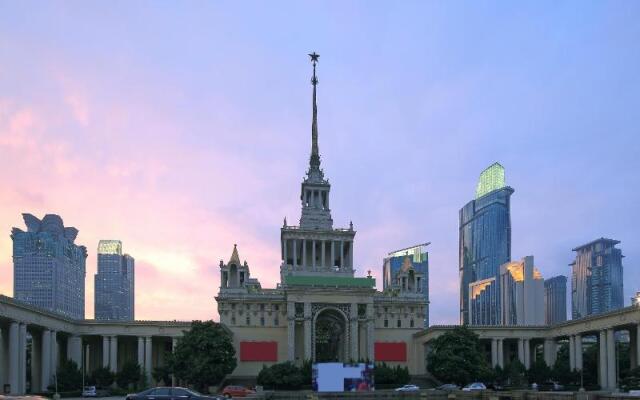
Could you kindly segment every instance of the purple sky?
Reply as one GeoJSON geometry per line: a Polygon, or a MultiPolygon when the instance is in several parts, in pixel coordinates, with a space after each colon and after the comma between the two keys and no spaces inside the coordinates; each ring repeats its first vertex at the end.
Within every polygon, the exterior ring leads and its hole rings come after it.
{"type": "Polygon", "coordinates": [[[54,2],[4,1],[0,3],[0,233],[0,293],[12,295],[11,226],[23,227],[20,213],[57,213],[80,230],[78,242],[87,246],[87,317],[93,317],[93,280],[98,239],[120,239],[137,261],[137,317],[144,319],[218,318],[214,298],[219,286],[218,261],[229,258],[234,242],[264,288],[276,285],[279,268],[279,228],[285,215],[291,224],[299,218],[299,186],[307,164],[310,145],[311,97],[309,51],[319,52],[319,136],[323,167],[331,184],[334,225],[346,227],[351,219],[356,230],[355,263],[361,276],[370,268],[378,279],[386,252],[430,240],[431,323],[453,323],[458,321],[458,210],[473,197],[479,172],[496,160],[504,164],[512,195],[513,258],[532,255],[544,277],[568,273],[573,247],[605,235],[622,241],[625,271],[625,299],[640,288],[640,206],[640,2],[532,2],[528,4],[448,2],[385,3],[371,2],[54,2]]]}

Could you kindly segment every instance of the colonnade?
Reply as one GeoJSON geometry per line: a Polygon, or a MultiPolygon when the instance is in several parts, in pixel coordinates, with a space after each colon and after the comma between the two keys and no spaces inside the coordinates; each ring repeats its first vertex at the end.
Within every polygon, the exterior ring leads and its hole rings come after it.
{"type": "Polygon", "coordinates": [[[296,239],[283,239],[283,259],[285,264],[290,265],[294,268],[325,270],[332,268],[337,265],[340,269],[353,270],[353,240],[296,239]]]}

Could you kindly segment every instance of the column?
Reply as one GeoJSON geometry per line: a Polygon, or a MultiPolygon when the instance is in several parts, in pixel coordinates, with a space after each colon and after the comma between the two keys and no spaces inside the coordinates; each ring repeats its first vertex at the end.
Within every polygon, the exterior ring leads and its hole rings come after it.
{"type": "Polygon", "coordinates": [[[144,337],[140,336],[138,337],[137,360],[137,361],[143,371],[145,369],[144,350],[144,345],[145,347],[144,341],[144,337]]]}
{"type": "Polygon", "coordinates": [[[74,361],[77,365],[80,369],[82,365],[82,338],[77,335],[72,335],[67,340],[67,359],[74,361]]]}
{"type": "Polygon", "coordinates": [[[51,333],[51,359],[50,357],[51,365],[50,370],[52,375],[58,374],[57,373],[58,362],[59,352],[57,338],[57,331],[52,330],[51,333]]]}
{"type": "Polygon", "coordinates": [[[524,364],[526,369],[528,369],[531,367],[531,363],[530,344],[530,340],[525,338],[524,343],[524,360],[525,360],[524,364]]]}
{"type": "Polygon", "coordinates": [[[48,387],[50,384],[50,380],[52,375],[51,366],[51,335],[49,330],[45,330],[42,332],[41,349],[41,372],[41,386],[40,390],[44,392],[48,391],[48,387]]]}
{"type": "Polygon", "coordinates": [[[287,322],[287,355],[288,361],[295,362],[295,306],[294,302],[289,301],[287,305],[287,315],[288,313],[287,322]]]}
{"type": "Polygon", "coordinates": [[[615,347],[616,345],[614,333],[614,329],[607,329],[607,369],[608,375],[607,380],[609,389],[615,389],[617,386],[616,350],[615,347]]]}
{"type": "Polygon", "coordinates": [[[325,257],[326,252],[325,245],[325,240],[322,240],[321,243],[321,264],[323,269],[327,267],[325,257]]]}
{"type": "Polygon", "coordinates": [[[0,390],[3,390],[4,384],[9,382],[5,382],[6,376],[6,370],[7,364],[6,366],[7,355],[5,351],[5,344],[5,334],[4,336],[1,326],[0,328],[0,390]]]}
{"type": "MultiPolygon", "coordinates": [[[[177,339],[178,338],[174,337],[172,339],[172,353],[174,353],[177,346],[177,339]]],[[[176,378],[174,374],[171,374],[171,383],[172,387],[175,387],[176,385],[176,378]]]]}
{"type": "Polygon", "coordinates": [[[359,357],[358,350],[358,303],[350,303],[350,313],[349,317],[350,327],[349,326],[351,340],[350,347],[350,353],[349,358],[354,361],[357,361],[359,357]]]}
{"type": "Polygon", "coordinates": [[[340,242],[340,269],[343,270],[345,266],[344,263],[344,242],[342,239],[340,242]]]}
{"type": "Polygon", "coordinates": [[[637,336],[636,338],[637,333],[636,329],[632,328],[628,330],[630,340],[629,343],[629,348],[630,368],[632,369],[636,367],[637,367],[637,336]]]}
{"type": "Polygon", "coordinates": [[[331,243],[331,256],[330,267],[332,271],[335,264],[335,242],[332,238],[331,243]]]}
{"type": "Polygon", "coordinates": [[[303,269],[307,266],[306,261],[307,263],[306,250],[306,239],[302,239],[302,260],[301,265],[303,268],[303,269]]]}
{"type": "Polygon", "coordinates": [[[305,301],[304,306],[304,354],[305,360],[312,360],[312,331],[311,308],[311,303],[305,301]]]}
{"type": "Polygon", "coordinates": [[[636,350],[635,354],[636,360],[636,366],[640,365],[640,325],[639,323],[636,327],[636,338],[635,336],[636,342],[636,347],[635,345],[636,350]]]}
{"type": "Polygon", "coordinates": [[[353,263],[354,247],[354,243],[353,241],[349,241],[349,254],[348,259],[349,269],[353,269],[353,263]]]}
{"type": "Polygon", "coordinates": [[[498,364],[498,340],[494,338],[495,339],[491,339],[491,365],[494,369],[498,364]]]}
{"type": "Polygon", "coordinates": [[[504,339],[498,339],[497,343],[498,345],[497,349],[498,357],[498,365],[502,368],[504,368],[504,339]]]}
{"type": "Polygon", "coordinates": [[[569,356],[570,364],[570,369],[571,371],[575,370],[576,366],[575,359],[576,361],[575,350],[575,338],[572,334],[569,338],[569,342],[570,358],[569,356]]]}
{"type": "Polygon", "coordinates": [[[293,246],[292,250],[293,258],[293,264],[294,268],[297,267],[297,243],[296,239],[293,239],[292,242],[293,246]]]}
{"type": "Polygon", "coordinates": [[[602,389],[608,388],[608,382],[607,359],[607,339],[605,330],[601,330],[599,334],[599,364],[598,362],[599,370],[599,383],[602,389]]]}
{"type": "Polygon", "coordinates": [[[109,366],[110,346],[110,338],[107,336],[102,336],[102,366],[106,368],[110,367],[109,366]]]}
{"type": "Polygon", "coordinates": [[[110,341],[110,349],[109,364],[111,372],[116,373],[118,370],[118,364],[117,360],[118,352],[118,337],[114,335],[115,336],[111,336],[110,341]]]}
{"type": "Polygon", "coordinates": [[[518,347],[518,359],[523,365],[525,364],[524,345],[524,340],[522,339],[518,339],[517,345],[518,347]]]}
{"type": "Polygon", "coordinates": [[[27,334],[27,327],[25,323],[19,323],[19,353],[20,351],[19,359],[19,364],[20,368],[19,375],[19,387],[20,393],[26,393],[26,348],[27,342],[26,338],[27,334]]]}
{"type": "Polygon", "coordinates": [[[8,377],[11,392],[10,393],[14,395],[19,394],[19,358],[20,354],[19,349],[19,323],[15,322],[11,322],[9,328],[9,344],[8,348],[9,352],[8,377]]]}
{"type": "Polygon", "coordinates": [[[554,339],[545,339],[544,344],[544,360],[547,365],[551,368],[555,363],[556,348],[554,339]]]}
{"type": "Polygon", "coordinates": [[[581,335],[576,335],[574,340],[575,344],[575,367],[578,371],[582,370],[583,366],[583,356],[582,339],[581,335]]]}
{"type": "Polygon", "coordinates": [[[374,362],[375,358],[374,349],[374,309],[373,304],[367,304],[367,357],[370,362],[374,362]]]}
{"type": "Polygon", "coordinates": [[[149,384],[151,381],[151,376],[153,368],[152,361],[152,337],[150,336],[146,336],[145,339],[145,371],[149,384]]]}
{"type": "Polygon", "coordinates": [[[316,267],[316,241],[314,240],[312,240],[312,267],[315,271],[316,267]]]}
{"type": "Polygon", "coordinates": [[[287,247],[288,241],[287,239],[283,239],[282,243],[283,245],[283,264],[286,265],[287,265],[287,247]]]}

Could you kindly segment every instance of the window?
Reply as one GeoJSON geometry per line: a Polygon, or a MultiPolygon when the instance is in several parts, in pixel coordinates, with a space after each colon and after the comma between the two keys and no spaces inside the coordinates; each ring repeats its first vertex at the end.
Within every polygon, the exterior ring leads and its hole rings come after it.
{"type": "Polygon", "coordinates": [[[260,304],[260,311],[264,311],[265,310],[265,306],[264,304],[260,304]]]}
{"type": "Polygon", "coordinates": [[[264,326],[265,324],[265,318],[263,317],[261,317],[260,322],[261,326],[264,326]]]}
{"type": "Polygon", "coordinates": [[[414,307],[410,307],[409,309],[411,314],[412,313],[414,312],[414,307]]]}
{"type": "Polygon", "coordinates": [[[388,307],[384,307],[384,312],[387,313],[388,311],[388,307]]]}
{"type": "Polygon", "coordinates": [[[388,325],[388,321],[386,318],[384,321],[384,326],[385,328],[388,327],[389,323],[388,325]]]}
{"type": "Polygon", "coordinates": [[[397,321],[397,327],[400,328],[401,328],[401,321],[399,318],[397,321]]]}
{"type": "Polygon", "coordinates": [[[250,310],[250,304],[246,304],[245,307],[247,310],[250,310]]]}
{"type": "Polygon", "coordinates": [[[304,303],[295,303],[295,313],[296,317],[300,317],[304,316],[304,303]]]}
{"type": "Polygon", "coordinates": [[[412,318],[410,321],[410,327],[413,328],[414,326],[414,321],[412,318]]]}
{"type": "Polygon", "coordinates": [[[231,309],[234,310],[236,309],[236,303],[231,303],[231,309]]]}
{"type": "Polygon", "coordinates": [[[279,320],[277,316],[276,316],[274,320],[274,325],[277,326],[279,325],[279,320]]]}
{"type": "Polygon", "coordinates": [[[173,388],[171,389],[173,397],[174,396],[183,397],[190,397],[191,395],[192,394],[188,391],[184,389],[178,388],[173,388]]]}
{"type": "Polygon", "coordinates": [[[247,326],[250,325],[250,318],[248,315],[246,318],[246,324],[247,326]]]}
{"type": "Polygon", "coordinates": [[[155,389],[151,394],[151,395],[156,396],[169,396],[170,394],[170,388],[157,388],[159,389],[155,389]]]}
{"type": "Polygon", "coordinates": [[[366,309],[367,305],[365,304],[358,304],[358,315],[361,319],[362,318],[366,317],[366,309]]]}
{"type": "Polygon", "coordinates": [[[275,305],[274,306],[275,311],[279,311],[279,305],[277,304],[275,305]]]}

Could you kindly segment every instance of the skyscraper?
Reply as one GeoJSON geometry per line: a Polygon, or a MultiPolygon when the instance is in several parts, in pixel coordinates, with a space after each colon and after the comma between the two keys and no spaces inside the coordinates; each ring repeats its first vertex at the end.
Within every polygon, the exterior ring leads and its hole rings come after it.
{"type": "Polygon", "coordinates": [[[501,266],[500,271],[501,325],[514,325],[523,326],[542,325],[545,319],[544,308],[544,280],[538,269],[534,265],[534,260],[533,256],[528,256],[519,261],[506,263],[501,266]]]}
{"type": "MultiPolygon", "coordinates": [[[[511,261],[510,197],[515,190],[506,185],[504,169],[499,163],[494,163],[482,172],[476,190],[476,198],[465,205],[459,212],[459,265],[460,287],[460,321],[464,324],[472,323],[469,318],[469,301],[470,285],[478,281],[485,281],[479,286],[473,288],[478,295],[488,288],[488,284],[485,280],[494,278],[492,285],[499,285],[498,277],[501,265],[511,261]]],[[[492,325],[500,320],[500,297],[496,295],[483,295],[483,309],[487,309],[491,316],[489,320],[492,325]]],[[[498,287],[489,293],[500,293],[498,287]]]]}
{"type": "Polygon", "coordinates": [[[122,254],[122,243],[118,240],[100,240],[98,247],[98,270],[95,276],[95,320],[134,320],[134,260],[132,256],[122,254]]]}
{"type": "Polygon", "coordinates": [[[621,308],[624,304],[623,293],[623,271],[621,250],[614,246],[621,242],[611,239],[601,238],[573,249],[576,253],[575,261],[569,265],[572,267],[572,318],[576,319],[621,308]]]}
{"type": "Polygon", "coordinates": [[[85,247],[74,243],[78,233],[78,229],[71,227],[65,227],[60,216],[52,214],[48,214],[41,220],[30,214],[24,213],[23,218],[28,231],[13,227],[11,235],[13,246],[14,278],[14,299],[75,319],[84,319],[84,306],[86,263],[87,252],[85,247]]]}
{"type": "Polygon", "coordinates": [[[428,262],[428,253],[426,248],[430,243],[421,244],[389,253],[387,258],[384,259],[383,266],[383,290],[387,290],[394,285],[393,280],[401,269],[409,263],[417,273],[421,274],[422,278],[418,284],[419,286],[418,291],[423,294],[426,303],[424,319],[424,327],[428,327],[429,323],[429,301],[428,262]]]}
{"type": "Polygon", "coordinates": [[[566,303],[567,299],[566,294],[567,276],[557,276],[545,280],[544,284],[545,288],[544,298],[545,308],[545,324],[550,325],[566,321],[567,317],[566,303]]]}

